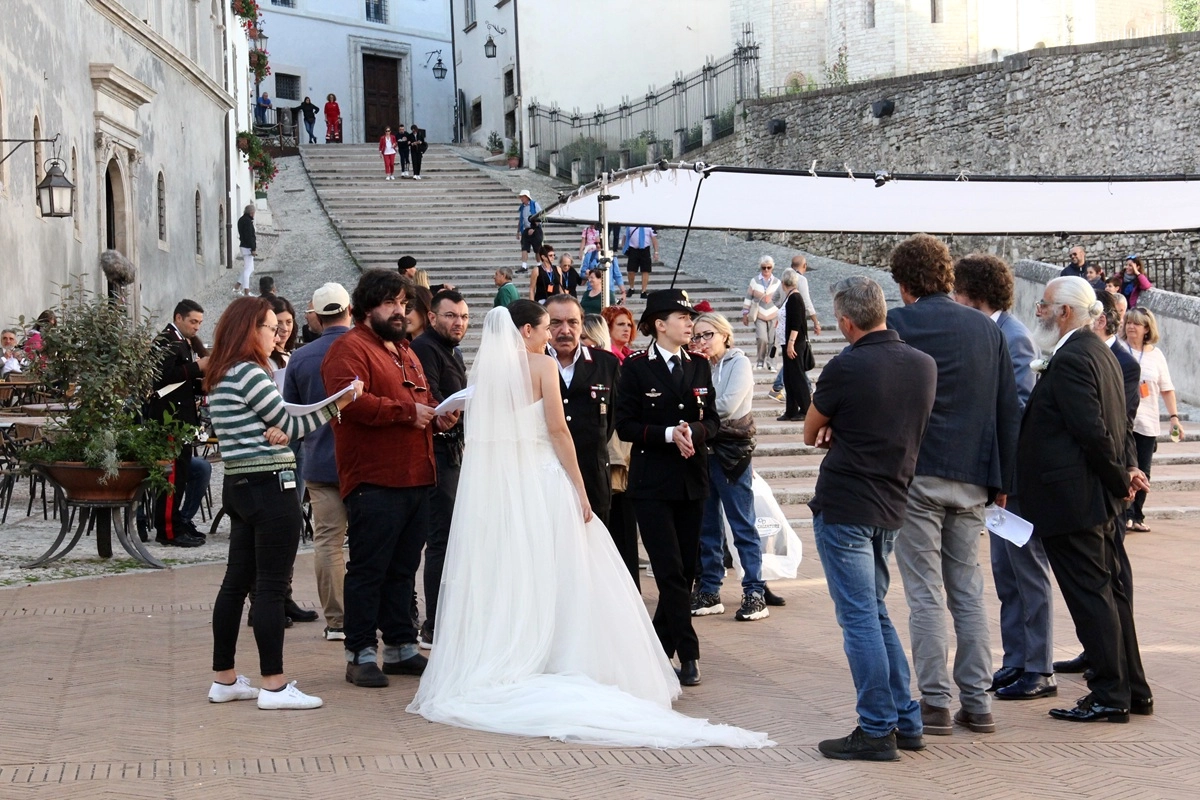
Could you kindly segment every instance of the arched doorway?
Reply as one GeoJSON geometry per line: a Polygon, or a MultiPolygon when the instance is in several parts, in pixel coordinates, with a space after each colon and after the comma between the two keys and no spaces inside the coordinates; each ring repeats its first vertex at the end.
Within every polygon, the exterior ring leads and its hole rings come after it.
{"type": "MultiPolygon", "coordinates": [[[[104,237],[105,249],[113,249],[130,258],[128,250],[128,192],[117,159],[112,158],[105,169],[105,190],[104,237]]],[[[105,289],[109,297],[119,294],[119,288],[106,281],[105,289]]]]}

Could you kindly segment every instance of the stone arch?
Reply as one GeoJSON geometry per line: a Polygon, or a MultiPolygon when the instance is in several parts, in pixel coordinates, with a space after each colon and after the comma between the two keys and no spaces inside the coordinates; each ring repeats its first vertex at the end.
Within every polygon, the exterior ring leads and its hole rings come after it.
{"type": "MultiPolygon", "coordinates": [[[[104,171],[104,200],[102,218],[102,239],[105,249],[115,249],[133,261],[130,245],[132,238],[130,229],[132,221],[130,183],[120,159],[114,154],[108,161],[104,171]]],[[[106,286],[109,293],[118,287],[106,286]]]]}

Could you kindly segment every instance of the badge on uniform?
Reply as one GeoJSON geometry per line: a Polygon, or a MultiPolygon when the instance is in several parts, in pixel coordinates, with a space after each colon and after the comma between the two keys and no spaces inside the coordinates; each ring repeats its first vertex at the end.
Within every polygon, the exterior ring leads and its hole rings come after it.
{"type": "Polygon", "coordinates": [[[655,389],[651,389],[651,391],[645,393],[645,396],[653,399],[661,396],[661,392],[659,392],[655,389]]]}
{"type": "Polygon", "coordinates": [[[600,399],[600,416],[605,416],[607,412],[606,392],[608,388],[603,384],[591,385],[591,396],[593,400],[600,399]]]}
{"type": "Polygon", "coordinates": [[[699,410],[699,419],[703,421],[704,407],[704,399],[708,393],[707,387],[694,387],[693,392],[696,399],[699,410]]]}

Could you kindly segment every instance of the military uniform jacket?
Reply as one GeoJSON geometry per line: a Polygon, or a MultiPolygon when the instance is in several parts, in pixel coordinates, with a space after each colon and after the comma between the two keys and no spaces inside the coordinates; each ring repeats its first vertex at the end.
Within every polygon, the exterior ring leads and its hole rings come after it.
{"type": "Polygon", "coordinates": [[[145,412],[147,417],[161,420],[166,412],[170,411],[174,419],[194,424],[199,424],[198,398],[201,393],[200,384],[203,374],[194,358],[194,352],[189,341],[183,337],[173,324],[169,324],[157,337],[157,344],[162,347],[162,361],[160,374],[153,386],[155,391],[147,405],[145,412]],[[158,390],[176,383],[181,384],[164,396],[158,395],[158,390]]]}
{"type": "Polygon", "coordinates": [[[623,364],[617,393],[616,428],[619,439],[632,443],[627,493],[629,499],[702,500],[708,492],[708,475],[706,441],[715,436],[719,427],[710,367],[705,359],[691,357],[685,349],[681,353],[684,389],[680,390],[658,346],[651,345],[650,349],[629,355],[623,364]],[[681,420],[690,423],[695,453],[691,458],[684,459],[677,446],[666,438],[667,430],[678,425],[681,420]]]}
{"type": "MultiPolygon", "coordinates": [[[[581,345],[582,351],[575,363],[571,386],[567,387],[560,374],[560,388],[567,425],[573,438],[578,463],[591,507],[598,513],[606,513],[611,506],[611,480],[608,441],[615,429],[615,393],[621,368],[618,359],[609,352],[581,345]]],[[[547,350],[554,357],[553,350],[547,350]]]]}

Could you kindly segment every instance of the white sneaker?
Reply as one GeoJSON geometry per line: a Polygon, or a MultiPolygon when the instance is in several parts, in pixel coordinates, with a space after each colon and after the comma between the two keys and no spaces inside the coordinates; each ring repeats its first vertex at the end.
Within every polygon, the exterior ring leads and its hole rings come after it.
{"type": "Polygon", "coordinates": [[[248,679],[242,675],[238,675],[234,683],[230,685],[213,682],[208,694],[208,700],[213,703],[223,703],[232,701],[256,699],[259,695],[260,689],[251,686],[248,679]]]}
{"type": "Polygon", "coordinates": [[[299,710],[320,708],[323,704],[321,698],[307,695],[296,688],[296,682],[292,681],[280,691],[261,690],[258,694],[258,708],[262,710],[299,710]]]}
{"type": "Polygon", "coordinates": [[[421,180],[423,176],[419,175],[415,175],[412,177],[416,180],[421,180]]]}

